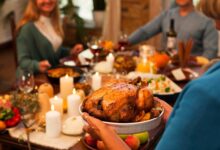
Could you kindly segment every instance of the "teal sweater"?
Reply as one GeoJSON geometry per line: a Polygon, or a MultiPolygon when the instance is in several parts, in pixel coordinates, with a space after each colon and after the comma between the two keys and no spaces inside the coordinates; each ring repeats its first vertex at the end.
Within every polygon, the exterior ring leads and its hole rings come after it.
{"type": "Polygon", "coordinates": [[[209,150],[220,150],[220,144],[219,140],[220,134],[220,95],[219,97],[220,89],[220,62],[208,70],[208,72],[198,79],[193,81],[189,84],[188,84],[179,97],[174,107],[170,118],[168,122],[164,133],[156,149],[159,150],[209,150]]]}
{"type": "Polygon", "coordinates": [[[166,11],[164,12],[153,20],[137,30],[129,36],[129,42],[132,44],[136,44],[144,40],[146,40],[160,33],[162,33],[162,48],[166,50],[166,45],[167,37],[166,33],[169,31],[170,21],[172,17],[175,21],[175,30],[177,33],[177,39],[185,41],[189,39],[189,38],[193,38],[194,44],[192,51],[192,55],[201,55],[206,57],[210,59],[215,57],[217,56],[218,44],[218,34],[216,29],[215,28],[213,21],[200,13],[196,11],[191,12],[191,13],[186,16],[183,17],[179,15],[179,9],[178,7],[166,11]]]}
{"type": "Polygon", "coordinates": [[[17,37],[16,41],[18,58],[18,62],[19,68],[26,68],[33,69],[34,73],[38,73],[39,71],[39,61],[46,60],[48,60],[52,67],[58,65],[59,63],[59,59],[68,55],[69,55],[69,50],[61,47],[55,52],[52,45],[48,39],[37,29],[33,22],[29,22],[22,27],[17,37]]]}

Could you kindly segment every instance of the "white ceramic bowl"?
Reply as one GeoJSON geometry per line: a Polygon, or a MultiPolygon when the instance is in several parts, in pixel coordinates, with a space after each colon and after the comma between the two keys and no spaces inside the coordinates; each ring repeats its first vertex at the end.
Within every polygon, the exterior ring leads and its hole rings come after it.
{"type": "MultiPolygon", "coordinates": [[[[156,118],[151,119],[146,121],[137,122],[125,123],[120,123],[104,121],[103,122],[108,125],[114,128],[118,134],[130,134],[142,132],[147,131],[149,131],[159,126],[161,122],[164,112],[164,109],[163,109],[160,115],[156,118]]],[[[81,106],[83,105],[80,105],[80,112],[82,115],[82,111],[81,106]]]]}

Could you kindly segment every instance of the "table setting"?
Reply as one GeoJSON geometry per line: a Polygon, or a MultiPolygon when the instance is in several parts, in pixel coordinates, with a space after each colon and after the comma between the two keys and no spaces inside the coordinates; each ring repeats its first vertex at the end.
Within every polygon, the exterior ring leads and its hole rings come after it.
{"type": "Polygon", "coordinates": [[[18,83],[18,87],[15,91],[0,97],[0,109],[5,109],[5,114],[0,115],[1,136],[5,136],[6,140],[10,136],[15,141],[26,141],[28,148],[33,147],[42,147],[46,149],[73,149],[78,146],[82,149],[96,149],[97,140],[95,145],[91,136],[83,132],[83,127],[86,123],[81,116],[83,111],[101,120],[106,124],[113,127],[116,131],[128,145],[134,140],[138,141],[137,148],[142,149],[153,147],[164,128],[163,117],[164,110],[160,103],[153,100],[154,95],[173,105],[179,93],[181,93],[183,85],[200,76],[197,72],[193,70],[193,67],[201,68],[202,65],[208,62],[200,56],[195,57],[188,54],[192,45],[189,40],[186,44],[180,43],[181,48],[177,54],[178,58],[168,56],[166,53],[155,50],[153,46],[143,45],[134,52],[123,50],[119,50],[115,51],[111,41],[98,41],[98,43],[89,43],[89,48],[78,55],[78,59],[71,57],[62,58],[60,61],[61,65],[48,69],[45,74],[34,75],[29,72],[29,82],[27,82],[21,77],[18,83]],[[105,49],[105,53],[99,52],[98,54],[91,51],[92,46],[94,49],[94,44],[101,44],[101,50],[105,49]],[[14,119],[14,116],[18,121],[8,126],[7,119],[14,119]],[[189,63],[192,58],[193,66],[189,63]],[[182,53],[187,49],[187,54],[182,53]],[[8,117],[6,114],[14,114],[8,117]],[[189,72],[188,77],[185,72],[189,72]],[[145,139],[143,143],[143,136],[145,139]]]}

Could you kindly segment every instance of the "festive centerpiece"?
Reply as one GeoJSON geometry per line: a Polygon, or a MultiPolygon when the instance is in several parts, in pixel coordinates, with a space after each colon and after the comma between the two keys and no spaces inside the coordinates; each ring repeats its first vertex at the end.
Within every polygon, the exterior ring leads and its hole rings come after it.
{"type": "Polygon", "coordinates": [[[1,127],[0,130],[6,129],[5,128],[8,127],[12,127],[16,125],[20,122],[21,118],[20,112],[18,108],[14,106],[11,100],[11,96],[9,95],[3,95],[5,96],[0,96],[0,118],[2,129],[1,127]],[[3,125],[4,127],[3,129],[3,125]]]}

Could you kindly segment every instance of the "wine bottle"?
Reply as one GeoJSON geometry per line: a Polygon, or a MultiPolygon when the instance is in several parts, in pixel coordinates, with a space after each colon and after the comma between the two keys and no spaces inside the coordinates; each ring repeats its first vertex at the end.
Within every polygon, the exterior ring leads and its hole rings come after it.
{"type": "Polygon", "coordinates": [[[169,53],[173,53],[176,48],[177,36],[177,34],[174,27],[175,27],[175,21],[176,20],[172,19],[170,21],[170,28],[168,32],[167,33],[167,49],[169,53]]]}

